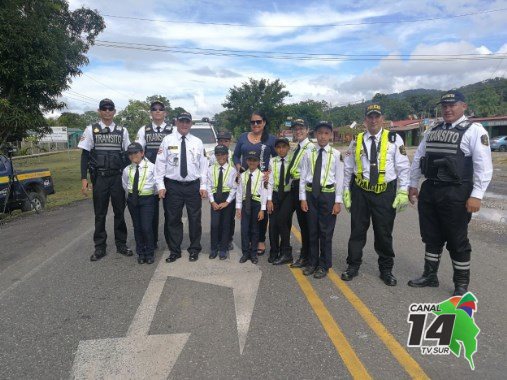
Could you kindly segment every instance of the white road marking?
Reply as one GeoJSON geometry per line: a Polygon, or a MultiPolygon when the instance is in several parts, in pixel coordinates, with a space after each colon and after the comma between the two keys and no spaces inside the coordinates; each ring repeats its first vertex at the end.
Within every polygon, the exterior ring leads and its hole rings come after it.
{"type": "Polygon", "coordinates": [[[239,264],[239,254],[236,246],[228,260],[209,260],[205,254],[196,262],[180,259],[173,263],[167,264],[164,259],[161,259],[149,284],[125,337],[83,341],[79,343],[72,370],[72,377],[78,379],[88,379],[105,378],[109,379],[140,378],[167,378],[189,338],[191,333],[159,335],[148,335],[165,284],[168,276],[232,288],[234,297],[240,355],[244,349],[262,273],[258,267],[250,263],[239,264]]]}

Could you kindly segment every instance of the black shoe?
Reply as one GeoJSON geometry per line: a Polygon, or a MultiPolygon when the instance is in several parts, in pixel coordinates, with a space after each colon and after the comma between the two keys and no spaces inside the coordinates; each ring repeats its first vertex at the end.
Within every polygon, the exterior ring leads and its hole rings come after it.
{"type": "Polygon", "coordinates": [[[193,252],[195,253],[190,253],[189,256],[189,260],[190,262],[194,262],[198,260],[199,253],[193,252]]]}
{"type": "Polygon", "coordinates": [[[152,257],[148,257],[147,259],[146,257],[145,263],[148,264],[153,264],[154,262],[154,258],[152,257]]]}
{"type": "Polygon", "coordinates": [[[233,241],[229,242],[228,246],[228,250],[230,251],[234,249],[233,242],[231,242],[233,241]]]}
{"type": "Polygon", "coordinates": [[[220,251],[219,254],[219,259],[221,260],[225,260],[227,258],[228,254],[228,252],[226,251],[220,251]]]}
{"type": "Polygon", "coordinates": [[[96,249],[94,253],[91,255],[90,260],[91,261],[97,261],[104,257],[106,254],[106,250],[98,249],[96,249]]]}
{"type": "Polygon", "coordinates": [[[181,258],[181,254],[171,253],[167,259],[166,257],[166,262],[170,263],[175,261],[180,258],[181,258]]]}
{"type": "Polygon", "coordinates": [[[277,259],[279,255],[279,253],[277,252],[275,253],[270,253],[268,260],[268,263],[274,263],[277,259]]]}
{"type": "Polygon", "coordinates": [[[209,259],[215,259],[217,257],[218,253],[218,251],[212,251],[209,255],[209,259]]]}
{"type": "Polygon", "coordinates": [[[308,260],[301,258],[300,258],[294,262],[290,266],[290,268],[303,268],[307,266],[308,264],[308,260]]]}
{"type": "Polygon", "coordinates": [[[245,255],[244,255],[240,258],[239,262],[241,263],[245,263],[249,258],[249,256],[245,255]]]}
{"type": "Polygon", "coordinates": [[[303,275],[308,276],[314,274],[316,270],[316,267],[309,265],[303,269],[303,275]]]}
{"type": "Polygon", "coordinates": [[[288,254],[278,257],[273,263],[273,265],[281,265],[285,264],[292,263],[293,259],[292,255],[286,255],[288,254]]]}
{"type": "Polygon", "coordinates": [[[344,281],[350,281],[355,277],[358,275],[358,269],[354,268],[349,266],[346,271],[341,274],[341,279],[344,281]]]}
{"type": "Polygon", "coordinates": [[[250,259],[253,264],[257,264],[258,262],[258,257],[253,257],[250,259]]]}
{"type": "Polygon", "coordinates": [[[439,265],[439,261],[433,261],[425,259],[424,270],[422,276],[408,281],[408,286],[415,287],[438,287],[439,283],[437,275],[439,265]]]}
{"type": "Polygon", "coordinates": [[[139,265],[140,264],[144,264],[146,262],[144,257],[138,257],[137,261],[139,265]]]}
{"type": "Polygon", "coordinates": [[[396,286],[397,284],[397,280],[391,271],[384,271],[380,273],[380,277],[387,286],[396,286]]]}
{"type": "Polygon", "coordinates": [[[131,256],[133,255],[133,251],[129,248],[126,246],[122,246],[124,247],[117,247],[117,253],[119,253],[126,256],[131,256]]]}
{"type": "Polygon", "coordinates": [[[468,285],[462,284],[456,284],[455,287],[455,289],[453,293],[453,296],[462,296],[468,292],[468,285]]]}
{"type": "Polygon", "coordinates": [[[313,277],[316,279],[321,279],[327,276],[327,270],[321,267],[318,267],[314,273],[313,277]]]}

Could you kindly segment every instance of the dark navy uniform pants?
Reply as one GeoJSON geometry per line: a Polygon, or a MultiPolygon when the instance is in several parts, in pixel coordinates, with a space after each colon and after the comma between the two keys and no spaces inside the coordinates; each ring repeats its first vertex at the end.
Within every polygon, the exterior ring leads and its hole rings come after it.
{"type": "Polygon", "coordinates": [[[269,228],[270,244],[270,254],[292,254],[292,248],[290,245],[290,238],[292,223],[293,205],[291,192],[285,192],[283,199],[280,200],[279,193],[274,190],[272,199],[274,207],[273,212],[270,216],[269,228]]]}
{"type": "Polygon", "coordinates": [[[308,214],[302,211],[301,209],[299,197],[299,180],[294,180],[292,183],[291,192],[293,204],[293,210],[295,210],[301,234],[301,238],[302,242],[301,246],[300,259],[307,260],[309,256],[309,237],[308,218],[308,214]]]}
{"type": "Polygon", "coordinates": [[[122,186],[122,179],[121,174],[118,170],[118,174],[108,176],[96,175],[93,181],[93,201],[95,217],[95,222],[94,243],[96,249],[106,249],[107,244],[106,219],[110,199],[113,210],[114,216],[114,230],[115,242],[117,249],[126,246],[127,232],[127,228],[124,217],[124,212],[126,204],[125,197],[125,192],[122,186]]]}
{"type": "Polygon", "coordinates": [[[154,236],[152,224],[155,206],[159,207],[155,197],[150,195],[146,196],[139,196],[136,203],[130,193],[127,200],[128,208],[132,218],[134,229],[134,235],[136,243],[136,251],[139,257],[145,258],[154,257],[154,236]]]}
{"type": "Polygon", "coordinates": [[[252,258],[257,257],[257,248],[259,240],[260,227],[260,223],[258,220],[258,215],[261,209],[261,205],[260,202],[252,200],[251,203],[251,209],[249,210],[245,208],[245,203],[243,200],[243,206],[241,210],[241,239],[242,255],[252,258]]]}
{"type": "MultiPolygon", "coordinates": [[[[233,200],[226,208],[216,211],[211,208],[211,227],[210,231],[211,247],[211,252],[222,251],[227,251],[230,238],[231,218],[234,218],[235,208],[235,201],[233,200]]],[[[222,198],[218,198],[215,193],[214,198],[216,203],[224,203],[229,195],[229,191],[222,194],[222,198]]]]}
{"type": "Polygon", "coordinates": [[[332,241],[336,220],[336,215],[331,214],[335,200],[335,192],[321,192],[318,198],[315,198],[312,193],[307,191],[306,195],[308,206],[308,210],[309,242],[309,264],[314,267],[318,266],[326,270],[332,268],[332,241]]]}

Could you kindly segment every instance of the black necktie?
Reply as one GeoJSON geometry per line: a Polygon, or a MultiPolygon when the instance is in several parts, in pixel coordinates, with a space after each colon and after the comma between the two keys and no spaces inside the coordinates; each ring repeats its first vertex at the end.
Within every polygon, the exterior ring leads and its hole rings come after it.
{"type": "Polygon", "coordinates": [[[184,178],[188,175],[187,164],[186,140],[186,136],[182,136],[181,149],[180,171],[180,175],[183,179],[184,178]]]}
{"type": "Polygon", "coordinates": [[[223,168],[221,165],[218,179],[216,196],[220,202],[222,201],[223,187],[223,168]]]}
{"type": "Polygon", "coordinates": [[[375,140],[375,136],[370,136],[371,141],[370,158],[370,183],[373,187],[377,184],[378,180],[378,175],[379,175],[377,163],[377,149],[375,140]]]}
{"type": "Polygon", "coordinates": [[[317,159],[315,163],[314,172],[312,183],[312,193],[315,198],[318,198],[321,192],[321,180],[322,162],[322,158],[324,149],[322,148],[321,148],[318,155],[317,159]]]}
{"type": "Polygon", "coordinates": [[[251,186],[252,179],[252,175],[250,172],[248,179],[246,187],[245,204],[245,208],[246,208],[249,213],[251,209],[252,191],[252,184],[251,186]]]}
{"type": "Polygon", "coordinates": [[[285,183],[288,184],[290,180],[291,175],[290,174],[295,161],[301,148],[301,147],[298,143],[298,146],[293,155],[290,163],[288,169],[287,173],[288,173],[287,177],[285,179],[285,183]]]}
{"type": "Polygon", "coordinates": [[[445,126],[444,126],[446,130],[448,130],[452,127],[452,123],[445,123],[445,126]]]}
{"type": "Polygon", "coordinates": [[[281,158],[280,173],[279,177],[278,190],[278,195],[280,199],[282,199],[284,195],[285,175],[285,173],[284,158],[281,158]]]}
{"type": "Polygon", "coordinates": [[[159,126],[155,129],[157,129],[157,133],[160,133],[160,126],[159,126]]]}
{"type": "Polygon", "coordinates": [[[134,177],[133,186],[132,190],[133,189],[132,193],[134,202],[137,203],[139,196],[139,165],[136,165],[136,169],[134,177]]]}

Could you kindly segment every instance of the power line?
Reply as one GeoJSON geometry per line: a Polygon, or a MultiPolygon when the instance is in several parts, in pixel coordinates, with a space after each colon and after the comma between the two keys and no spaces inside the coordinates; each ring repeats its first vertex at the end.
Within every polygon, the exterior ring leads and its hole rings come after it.
{"type": "Polygon", "coordinates": [[[84,99],[93,101],[98,103],[100,100],[97,99],[80,93],[69,89],[69,90],[65,91],[72,95],[77,96],[84,99]]]}
{"type": "Polygon", "coordinates": [[[193,48],[167,47],[158,45],[150,45],[122,42],[115,42],[97,41],[97,46],[133,50],[174,53],[209,56],[221,56],[247,58],[274,59],[281,60],[326,61],[332,62],[355,61],[376,61],[380,59],[387,61],[405,61],[409,59],[412,61],[426,61],[430,62],[441,61],[471,61],[494,60],[500,60],[507,58],[507,54],[472,54],[450,55],[361,55],[343,55],[335,56],[331,54],[318,54],[282,53],[266,53],[260,52],[254,53],[229,50],[216,50],[193,48]]]}
{"type": "Polygon", "coordinates": [[[61,97],[68,98],[79,102],[86,103],[84,104],[96,105],[96,103],[91,103],[93,102],[82,99],[76,98],[68,95],[64,95],[61,97]]]}
{"type": "Polygon", "coordinates": [[[128,95],[120,92],[113,88],[101,82],[87,74],[83,72],[82,73],[82,74],[92,80],[108,89],[113,91],[117,93],[119,95],[123,97],[128,97],[128,95]]]}
{"type": "Polygon", "coordinates": [[[498,8],[500,9],[485,10],[476,12],[472,12],[455,15],[416,19],[412,20],[378,21],[350,23],[324,24],[302,25],[251,25],[236,23],[205,22],[201,21],[191,21],[173,20],[155,19],[104,14],[102,15],[105,17],[140,21],[155,22],[160,22],[178,24],[187,24],[208,25],[232,27],[261,28],[322,28],[333,27],[356,26],[364,25],[387,24],[414,23],[452,19],[505,11],[507,8],[498,8]]]}

